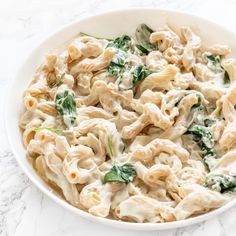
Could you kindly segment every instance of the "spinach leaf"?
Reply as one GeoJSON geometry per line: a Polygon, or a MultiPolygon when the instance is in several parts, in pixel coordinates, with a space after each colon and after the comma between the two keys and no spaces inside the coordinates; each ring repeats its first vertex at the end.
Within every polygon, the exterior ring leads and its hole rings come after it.
{"type": "Polygon", "coordinates": [[[208,168],[210,170],[214,167],[215,163],[215,159],[216,155],[213,146],[214,148],[214,143],[213,136],[206,126],[199,125],[193,125],[193,126],[189,128],[187,132],[192,134],[193,136],[194,141],[196,141],[198,145],[201,149],[202,151],[203,161],[204,163],[208,168]]]}
{"type": "Polygon", "coordinates": [[[194,139],[198,144],[202,150],[205,156],[206,155],[214,155],[214,148],[213,150],[214,142],[213,137],[210,131],[205,126],[199,125],[194,125],[188,129],[188,133],[189,131],[192,135],[193,134],[194,139]]]}
{"type": "Polygon", "coordinates": [[[146,55],[150,52],[158,49],[157,45],[151,44],[149,39],[151,34],[151,33],[155,32],[145,24],[142,24],[138,26],[135,33],[135,36],[138,44],[136,46],[138,49],[146,55]]]}
{"type": "Polygon", "coordinates": [[[127,52],[131,45],[131,39],[129,36],[125,35],[122,36],[115,39],[115,40],[108,43],[107,47],[113,47],[116,49],[116,53],[109,65],[107,69],[108,73],[112,75],[114,75],[118,77],[122,76],[126,68],[126,60],[128,56],[127,52]]]}
{"type": "Polygon", "coordinates": [[[203,162],[208,169],[209,171],[213,170],[214,166],[215,168],[216,162],[216,156],[215,154],[211,155],[213,154],[209,154],[203,157],[203,162]]]}
{"type": "Polygon", "coordinates": [[[102,38],[93,36],[83,32],[81,32],[80,31],[79,36],[87,36],[92,37],[98,39],[102,39],[100,40],[104,39],[108,41],[112,41],[112,39],[106,38],[102,38]]]}
{"type": "Polygon", "coordinates": [[[223,78],[224,84],[229,84],[230,83],[230,79],[227,71],[224,71],[224,80],[223,78]]]}
{"type": "Polygon", "coordinates": [[[223,74],[223,82],[225,85],[230,83],[229,75],[228,74],[226,70],[225,72],[225,70],[221,65],[221,63],[222,57],[218,55],[215,56],[211,55],[207,55],[208,62],[207,66],[212,70],[215,72],[222,72],[223,74]]]}
{"type": "Polygon", "coordinates": [[[215,56],[211,55],[208,55],[206,56],[209,61],[215,66],[216,66],[220,65],[221,61],[221,57],[219,55],[215,56]]]}
{"type": "Polygon", "coordinates": [[[111,170],[107,173],[105,174],[103,182],[104,184],[110,182],[117,182],[128,183],[133,181],[137,174],[134,166],[130,163],[127,163],[121,166],[115,165],[114,164],[111,170]]]}
{"type": "Polygon", "coordinates": [[[63,130],[61,129],[50,127],[39,127],[34,130],[36,131],[47,130],[58,134],[61,135],[63,134],[63,130]]]}
{"type": "Polygon", "coordinates": [[[112,140],[111,136],[108,136],[108,147],[109,155],[113,162],[114,160],[113,159],[114,155],[113,144],[112,145],[112,140]]]}
{"type": "Polygon", "coordinates": [[[185,93],[185,95],[178,97],[171,101],[170,103],[172,106],[172,104],[176,107],[178,107],[181,101],[186,95],[185,93]]]}
{"type": "Polygon", "coordinates": [[[128,56],[126,52],[123,51],[118,49],[115,56],[114,56],[107,69],[108,73],[112,75],[119,76],[123,74],[126,68],[126,60],[128,56]]]}
{"type": "Polygon", "coordinates": [[[136,175],[136,171],[134,166],[130,163],[127,163],[121,166],[119,166],[115,163],[113,145],[111,136],[108,136],[107,144],[108,148],[107,147],[109,155],[112,161],[112,165],[113,165],[110,171],[105,174],[103,181],[104,184],[110,182],[119,182],[128,183],[133,181],[136,175]]]}
{"type": "Polygon", "coordinates": [[[139,82],[143,80],[149,75],[155,72],[153,72],[153,71],[146,67],[142,65],[138,66],[137,66],[132,73],[133,75],[133,85],[135,85],[139,82]]]}
{"type": "Polygon", "coordinates": [[[121,75],[124,71],[125,69],[125,65],[114,63],[116,62],[111,61],[111,62],[108,67],[107,70],[109,74],[117,76],[121,75]]]}
{"type": "Polygon", "coordinates": [[[221,193],[230,192],[235,191],[236,189],[236,178],[230,175],[222,174],[209,174],[206,178],[205,183],[205,187],[207,187],[217,191],[221,193]]]}
{"type": "Polygon", "coordinates": [[[72,127],[70,126],[74,125],[76,118],[76,106],[75,97],[74,93],[68,90],[63,91],[65,92],[60,92],[56,94],[55,101],[55,107],[59,114],[63,116],[64,122],[67,126],[68,127],[72,127]]]}
{"type": "Polygon", "coordinates": [[[138,45],[137,43],[136,48],[138,48],[138,49],[141,53],[138,54],[144,53],[142,54],[147,55],[148,55],[149,51],[141,45],[138,45]]]}
{"type": "Polygon", "coordinates": [[[196,95],[198,99],[198,102],[191,107],[193,108],[197,108],[201,106],[202,100],[200,95],[198,94],[196,95]]]}
{"type": "MultiPolygon", "coordinates": [[[[133,76],[133,81],[131,80],[130,82],[130,86],[132,89],[132,82],[134,87],[139,81],[140,81],[144,80],[149,74],[153,73],[151,70],[146,67],[141,65],[135,68],[134,69],[129,66],[127,61],[128,55],[127,51],[132,48],[132,40],[129,36],[125,35],[122,36],[115,39],[115,40],[108,43],[107,47],[112,47],[116,49],[116,53],[112,60],[107,68],[108,73],[111,75],[117,76],[118,81],[120,86],[122,82],[124,73],[128,73],[128,75],[132,75],[131,79],[132,79],[133,76]]],[[[142,46],[137,46],[138,49],[142,48],[142,46]]],[[[152,30],[149,28],[147,28],[148,31],[152,30]]]]}
{"type": "Polygon", "coordinates": [[[120,37],[119,37],[114,40],[109,42],[107,46],[108,47],[112,47],[123,50],[124,51],[128,51],[130,49],[132,42],[131,36],[130,38],[128,35],[124,35],[120,37]]]}
{"type": "Polygon", "coordinates": [[[61,76],[57,77],[56,77],[55,81],[51,84],[50,85],[49,87],[52,88],[57,87],[61,82],[61,81],[65,75],[65,74],[64,72],[61,76]]]}
{"type": "Polygon", "coordinates": [[[213,118],[209,119],[211,118],[207,118],[205,119],[204,120],[204,124],[206,127],[210,127],[211,126],[215,123],[216,123],[217,119],[211,119],[213,118]]]}

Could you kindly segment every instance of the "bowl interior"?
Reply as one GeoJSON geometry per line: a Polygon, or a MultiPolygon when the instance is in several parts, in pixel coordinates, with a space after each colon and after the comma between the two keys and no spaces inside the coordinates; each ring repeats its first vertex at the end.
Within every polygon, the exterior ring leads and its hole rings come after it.
{"type": "Polygon", "coordinates": [[[178,33],[181,26],[189,26],[201,37],[203,44],[208,45],[218,43],[225,44],[231,47],[233,57],[236,53],[236,36],[231,32],[209,21],[193,16],[179,12],[156,9],[126,9],[107,13],[95,16],[73,23],[54,34],[38,46],[31,54],[21,67],[12,85],[6,106],[6,111],[5,115],[6,125],[9,141],[16,159],[26,174],[37,186],[42,191],[65,208],[79,215],[88,219],[101,222],[109,225],[123,228],[145,230],[167,229],[180,227],[202,221],[214,215],[221,213],[235,204],[235,200],[218,209],[209,213],[182,221],[167,223],[153,224],[149,223],[143,224],[121,222],[95,217],[70,205],[48,187],[35,172],[30,164],[25,157],[25,151],[22,144],[20,131],[18,125],[19,115],[23,107],[22,98],[23,91],[27,87],[33,76],[36,69],[43,61],[45,54],[59,51],[65,47],[66,43],[80,32],[84,32],[96,36],[112,38],[124,34],[133,35],[136,28],[140,23],[145,23],[155,30],[167,24],[178,33]]]}

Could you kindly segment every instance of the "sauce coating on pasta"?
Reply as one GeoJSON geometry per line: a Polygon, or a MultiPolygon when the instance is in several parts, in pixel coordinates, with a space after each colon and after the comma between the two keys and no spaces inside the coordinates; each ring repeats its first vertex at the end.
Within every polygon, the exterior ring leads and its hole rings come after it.
{"type": "Polygon", "coordinates": [[[98,38],[81,32],[62,53],[47,55],[44,62],[37,71],[29,87],[25,90],[23,98],[25,110],[20,119],[19,125],[22,130],[23,143],[33,166],[40,176],[72,205],[96,216],[134,222],[150,222],[155,223],[181,220],[201,214],[220,207],[232,199],[236,186],[236,59],[227,57],[231,49],[224,45],[214,45],[205,48],[200,39],[189,27],[182,27],[180,36],[167,26],[155,31],[146,25],[142,24],[136,28],[135,37],[123,35],[115,39],[98,38]]]}

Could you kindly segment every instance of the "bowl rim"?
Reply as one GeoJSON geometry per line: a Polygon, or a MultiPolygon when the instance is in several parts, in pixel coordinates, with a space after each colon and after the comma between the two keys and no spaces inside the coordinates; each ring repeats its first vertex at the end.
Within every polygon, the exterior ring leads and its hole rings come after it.
{"type": "MultiPolygon", "coordinates": [[[[222,213],[235,206],[236,206],[236,199],[229,202],[221,207],[201,215],[186,219],[177,221],[161,223],[137,223],[121,221],[105,218],[95,216],[87,212],[73,206],[64,200],[55,195],[55,194],[40,183],[30,172],[24,164],[20,160],[19,155],[13,144],[14,134],[12,134],[9,128],[10,122],[7,118],[10,113],[10,109],[8,105],[11,99],[11,95],[10,92],[7,96],[5,105],[4,106],[4,123],[6,130],[7,138],[9,142],[12,152],[18,164],[26,175],[35,186],[42,192],[61,207],[83,218],[93,222],[98,222],[112,227],[133,230],[149,231],[156,230],[164,230],[178,228],[188,226],[199,223],[212,218],[222,213]]],[[[101,11],[100,13],[92,15],[84,16],[77,20],[71,22],[62,26],[55,30],[37,43],[23,59],[23,62],[19,64],[18,68],[14,77],[7,87],[6,91],[12,91],[13,87],[17,80],[21,70],[28,64],[28,60],[36,53],[37,49],[44,45],[50,38],[65,31],[67,28],[75,26],[80,23],[84,21],[96,19],[97,17],[108,16],[114,14],[126,12],[151,11],[172,13],[182,15],[185,17],[193,18],[207,22],[213,25],[222,30],[234,35],[236,38],[236,33],[221,25],[203,17],[198,16],[198,15],[178,10],[164,8],[154,7],[131,7],[129,8],[120,8],[115,10],[101,11]]]]}

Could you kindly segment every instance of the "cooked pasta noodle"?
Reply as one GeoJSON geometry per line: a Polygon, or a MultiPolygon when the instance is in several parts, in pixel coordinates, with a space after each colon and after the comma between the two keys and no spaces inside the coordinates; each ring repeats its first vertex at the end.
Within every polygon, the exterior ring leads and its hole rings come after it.
{"type": "Polygon", "coordinates": [[[101,39],[81,33],[61,54],[53,54],[46,56],[45,62],[38,69],[29,87],[25,90],[23,98],[25,110],[20,119],[19,125],[22,130],[23,143],[34,167],[40,176],[57,191],[72,205],[96,216],[141,223],[149,222],[154,223],[181,220],[201,214],[220,207],[231,200],[236,189],[236,59],[226,57],[231,53],[229,46],[217,44],[206,48],[198,35],[188,27],[182,27],[180,36],[167,26],[155,31],[143,24],[137,29],[135,38],[124,35],[113,40],[101,39]]]}

